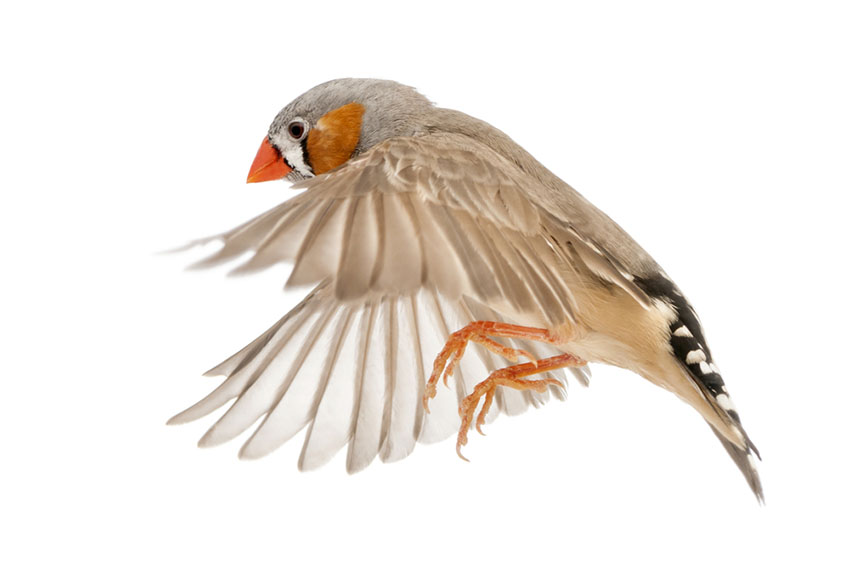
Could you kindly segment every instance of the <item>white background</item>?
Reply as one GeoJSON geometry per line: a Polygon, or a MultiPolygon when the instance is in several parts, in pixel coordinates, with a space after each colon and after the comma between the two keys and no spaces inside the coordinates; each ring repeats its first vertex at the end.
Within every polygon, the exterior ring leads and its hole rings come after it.
{"type": "Polygon", "coordinates": [[[457,572],[478,567],[482,572],[847,573],[848,460],[847,275],[850,109],[848,20],[841,3],[803,2],[618,3],[595,2],[556,8],[524,2],[505,5],[328,3],[215,4],[50,2],[3,8],[0,23],[2,189],[2,346],[0,572],[9,573],[457,572]],[[237,461],[238,442],[206,451],[193,446],[212,420],[172,429],[163,422],[212,388],[199,374],[252,339],[296,301],[280,291],[288,270],[282,266],[252,278],[226,279],[224,271],[182,272],[197,255],[155,256],[155,252],[231,227],[290,196],[284,184],[244,185],[247,170],[271,119],[288,101],[319,82],[342,76],[385,77],[415,86],[438,104],[462,110],[500,127],[622,224],[669,272],[694,302],[748,431],[762,451],[767,506],[759,507],[728,457],[694,411],[630,373],[596,366],[590,390],[573,385],[569,399],[517,418],[500,418],[468,446],[471,465],[457,460],[452,441],[420,447],[406,461],[347,476],[339,457],[317,473],[297,473],[298,439],[258,463],[237,461]]]}

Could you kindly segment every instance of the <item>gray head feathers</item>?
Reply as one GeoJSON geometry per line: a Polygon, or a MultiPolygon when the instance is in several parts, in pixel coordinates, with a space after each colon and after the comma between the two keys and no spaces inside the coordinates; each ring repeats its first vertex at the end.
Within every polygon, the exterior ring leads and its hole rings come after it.
{"type": "Polygon", "coordinates": [[[299,117],[312,126],[327,112],[353,102],[361,103],[365,108],[360,140],[355,155],[389,138],[419,135],[433,104],[413,88],[393,81],[373,79],[346,78],[333,80],[319,85],[306,92],[287,105],[276,117],[269,129],[270,137],[281,133],[293,118],[299,117]]]}

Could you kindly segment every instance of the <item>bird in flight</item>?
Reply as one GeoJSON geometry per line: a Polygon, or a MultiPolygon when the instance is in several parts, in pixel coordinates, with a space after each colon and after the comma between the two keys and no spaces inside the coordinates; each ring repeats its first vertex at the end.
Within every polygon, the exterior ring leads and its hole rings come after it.
{"type": "Polygon", "coordinates": [[[499,412],[514,414],[564,395],[565,370],[587,385],[589,361],[626,368],[681,398],[703,417],[762,502],[763,494],[755,459],[759,453],[745,431],[709,349],[697,314],[669,276],[623,229],[501,131],[467,114],[437,107],[412,88],[387,80],[339,79],[316,86],[291,102],[275,117],[251,167],[247,182],[286,179],[300,194],[218,237],[221,249],[196,265],[216,265],[250,253],[234,272],[258,271],[280,262],[294,263],[287,286],[316,286],[298,305],[251,343],[207,373],[226,378],[215,390],[168,422],[185,424],[232,403],[198,443],[202,446],[218,445],[239,435],[260,421],[239,452],[244,459],[264,456],[307,427],[298,467],[316,469],[347,445],[346,467],[351,473],[363,469],[377,457],[390,462],[409,455],[417,442],[436,442],[456,432],[459,456],[472,426],[479,428],[499,412]]]}

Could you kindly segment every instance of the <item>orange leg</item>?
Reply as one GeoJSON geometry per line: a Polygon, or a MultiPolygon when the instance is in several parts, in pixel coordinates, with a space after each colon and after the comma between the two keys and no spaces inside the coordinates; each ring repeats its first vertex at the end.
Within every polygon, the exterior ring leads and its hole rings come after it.
{"type": "Polygon", "coordinates": [[[487,379],[475,386],[472,393],[463,400],[459,408],[461,423],[457,440],[457,453],[463,459],[468,461],[461,452],[462,445],[466,445],[468,440],[467,435],[476,409],[483,395],[484,403],[476,420],[476,429],[483,434],[481,427],[492,404],[497,386],[501,385],[519,390],[528,389],[543,393],[548,385],[564,386],[559,380],[552,378],[547,378],[536,380],[530,380],[522,379],[528,376],[565,367],[572,367],[586,364],[586,362],[570,354],[563,354],[540,360],[521,364],[500,369],[493,372],[487,379]]]}
{"type": "Polygon", "coordinates": [[[485,400],[475,425],[479,432],[495,396],[495,388],[500,385],[520,390],[531,389],[542,393],[549,384],[562,385],[557,379],[525,380],[521,378],[565,367],[584,365],[585,361],[566,353],[538,361],[526,351],[506,347],[494,341],[491,337],[506,337],[526,339],[557,345],[565,340],[545,329],[527,327],[497,322],[479,321],[471,323],[452,334],[443,349],[434,361],[434,368],[425,388],[423,403],[427,412],[429,400],[436,396],[438,379],[442,373],[444,385],[464,353],[468,342],[473,341],[483,345],[489,350],[515,362],[521,356],[528,358],[530,362],[497,370],[474,388],[473,392],[462,401],[459,411],[462,420],[457,443],[458,455],[465,460],[459,449],[467,443],[467,435],[476,408],[483,395],[485,400]]]}
{"type": "Polygon", "coordinates": [[[428,401],[436,396],[438,379],[443,373],[443,382],[447,387],[447,379],[453,372],[455,367],[463,356],[468,342],[473,341],[482,345],[493,352],[515,362],[522,355],[535,363],[535,358],[525,351],[506,347],[492,340],[491,337],[512,337],[556,344],[562,341],[559,337],[544,329],[526,327],[510,324],[486,321],[477,321],[469,324],[463,328],[453,333],[435,360],[432,373],[426,385],[423,401],[424,407],[428,412],[428,401]]]}

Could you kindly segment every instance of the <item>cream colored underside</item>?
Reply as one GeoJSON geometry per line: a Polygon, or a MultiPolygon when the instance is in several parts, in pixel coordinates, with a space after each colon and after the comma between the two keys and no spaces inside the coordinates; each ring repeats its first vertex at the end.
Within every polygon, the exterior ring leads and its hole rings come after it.
{"type": "Polygon", "coordinates": [[[602,363],[631,370],[653,383],[671,392],[694,408],[713,426],[737,446],[745,447],[741,433],[716,411],[671,352],[669,341],[669,326],[675,315],[674,309],[657,300],[651,309],[646,309],[627,293],[614,286],[607,287],[599,284],[591,286],[570,286],[578,304],[576,324],[567,323],[551,328],[568,342],[557,347],[590,362],[602,363]]]}

